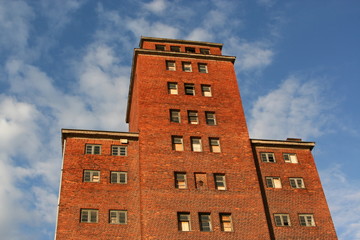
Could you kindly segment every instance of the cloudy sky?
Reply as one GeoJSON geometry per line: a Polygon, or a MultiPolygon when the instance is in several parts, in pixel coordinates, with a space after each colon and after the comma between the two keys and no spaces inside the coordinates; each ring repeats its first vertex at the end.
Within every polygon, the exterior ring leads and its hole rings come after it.
{"type": "Polygon", "coordinates": [[[283,139],[297,137],[318,143],[313,152],[338,234],[340,239],[360,239],[360,134],[359,130],[360,50],[360,2],[355,0],[303,0],[299,1],[271,0],[114,0],[99,1],[92,0],[0,0],[0,231],[2,239],[15,240],[45,240],[53,238],[55,225],[61,157],[60,128],[68,128],[127,131],[127,126],[124,119],[133,49],[138,47],[140,36],[163,37],[224,43],[223,54],[238,57],[235,64],[251,137],[256,138],[283,139]]]}

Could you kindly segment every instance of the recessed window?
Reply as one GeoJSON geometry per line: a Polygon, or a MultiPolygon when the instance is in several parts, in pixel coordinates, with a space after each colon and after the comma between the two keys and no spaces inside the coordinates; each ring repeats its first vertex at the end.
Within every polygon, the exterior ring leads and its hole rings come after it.
{"type": "Polygon", "coordinates": [[[198,69],[200,73],[208,73],[208,71],[207,64],[201,63],[198,64],[198,69]]]}
{"type": "Polygon", "coordinates": [[[216,125],[216,119],[215,112],[205,112],[206,122],[207,125],[216,125]]]}
{"type": "Polygon", "coordinates": [[[274,153],[261,153],[261,158],[263,162],[275,162],[275,160],[274,153]]]}
{"type": "Polygon", "coordinates": [[[113,183],[123,184],[127,184],[127,172],[113,171],[111,173],[111,177],[110,182],[113,183]]]}
{"type": "Polygon", "coordinates": [[[81,209],[81,222],[92,223],[97,223],[98,221],[98,210],[92,209],[81,209]]]}
{"type": "Polygon", "coordinates": [[[294,188],[305,188],[305,187],[304,183],[303,178],[289,178],[290,184],[291,187],[294,188]]]}
{"type": "Polygon", "coordinates": [[[179,136],[172,136],[172,149],[176,151],[182,151],[184,150],[183,145],[183,138],[179,136]]]}
{"type": "Polygon", "coordinates": [[[192,72],[192,67],[190,62],[183,62],[182,65],[184,73],[185,72],[192,72]]]}
{"type": "Polygon", "coordinates": [[[175,175],[175,187],[178,189],[185,189],[187,188],[187,184],[186,173],[182,173],[176,172],[175,175]]]}
{"type": "Polygon", "coordinates": [[[176,66],[175,61],[166,61],[166,69],[170,71],[176,71],[176,66]]]}
{"type": "Polygon", "coordinates": [[[112,146],[112,155],[117,156],[127,156],[127,147],[125,146],[112,146]]]}
{"type": "Polygon", "coordinates": [[[86,154],[91,154],[100,155],[101,153],[101,145],[90,144],[86,144],[86,154]]]}
{"type": "Polygon", "coordinates": [[[180,212],[176,215],[178,215],[178,230],[181,231],[191,231],[190,218],[190,213],[186,212],[180,212]]]}
{"type": "Polygon", "coordinates": [[[288,153],[284,153],[283,156],[285,162],[288,163],[298,163],[297,155],[296,154],[288,153]]]}
{"type": "Polygon", "coordinates": [[[226,183],[225,174],[220,174],[216,173],[215,175],[214,173],[215,186],[217,190],[226,190],[226,183]]]}
{"type": "Polygon", "coordinates": [[[203,54],[210,54],[210,50],[208,49],[200,48],[200,53],[203,54]]]}
{"type": "Polygon", "coordinates": [[[178,46],[170,46],[170,51],[175,52],[180,52],[180,47],[178,46]]]}
{"type": "Polygon", "coordinates": [[[210,213],[199,213],[200,230],[200,231],[207,232],[208,232],[212,231],[211,218],[211,217],[210,213]]]}
{"type": "Polygon", "coordinates": [[[84,170],[83,177],[83,181],[86,182],[100,182],[100,171],[92,170],[84,170]]]}
{"type": "Polygon", "coordinates": [[[180,110],[176,110],[172,109],[170,111],[170,120],[171,122],[180,123],[180,110]]]}
{"type": "Polygon", "coordinates": [[[211,85],[201,85],[202,95],[206,97],[212,97],[211,85]]]}
{"type": "Polygon", "coordinates": [[[198,118],[198,112],[196,111],[188,111],[188,122],[191,124],[197,124],[199,123],[198,118]]]}
{"type": "Polygon", "coordinates": [[[195,182],[196,188],[200,190],[204,190],[208,189],[207,181],[207,177],[206,173],[194,173],[195,178],[195,182]]]}
{"type": "Polygon", "coordinates": [[[174,82],[168,82],[168,93],[171,94],[175,95],[178,94],[178,84],[174,82]]]}
{"type": "Polygon", "coordinates": [[[220,142],[219,138],[209,138],[210,150],[212,152],[219,153],[220,151],[221,153],[220,142]]]}
{"type": "Polygon", "coordinates": [[[121,210],[110,210],[109,217],[109,223],[112,224],[127,224],[127,211],[121,210]]]}
{"type": "Polygon", "coordinates": [[[282,188],[281,181],[279,177],[266,177],[266,183],[268,188],[282,188]]]}
{"type": "Polygon", "coordinates": [[[161,51],[165,51],[165,45],[155,45],[155,49],[161,51]]]}
{"type": "Polygon", "coordinates": [[[195,48],[191,47],[185,47],[185,52],[188,53],[195,53],[195,48]]]}
{"type": "Polygon", "coordinates": [[[202,149],[201,138],[195,137],[191,137],[191,145],[192,151],[197,152],[202,152],[202,149]]]}
{"type": "Polygon", "coordinates": [[[195,93],[195,88],[194,84],[184,84],[185,92],[186,95],[193,95],[194,97],[195,93]]]}
{"type": "Polygon", "coordinates": [[[274,214],[275,225],[278,226],[290,226],[290,221],[289,214],[274,214]]]}
{"type": "Polygon", "coordinates": [[[232,218],[230,213],[221,213],[219,214],[220,220],[221,230],[225,232],[232,232],[233,230],[232,222],[232,218]]]}
{"type": "Polygon", "coordinates": [[[315,226],[315,222],[314,219],[313,214],[299,214],[299,219],[301,227],[302,226],[306,226],[308,227],[315,226]]]}

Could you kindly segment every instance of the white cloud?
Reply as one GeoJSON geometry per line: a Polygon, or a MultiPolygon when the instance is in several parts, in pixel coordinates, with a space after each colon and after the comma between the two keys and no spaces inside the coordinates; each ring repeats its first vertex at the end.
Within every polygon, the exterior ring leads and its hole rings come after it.
{"type": "Polygon", "coordinates": [[[190,34],[185,38],[189,40],[200,41],[211,41],[213,39],[213,35],[207,30],[200,28],[194,28],[190,33],[190,34]]]}
{"type": "Polygon", "coordinates": [[[154,1],[144,4],[144,7],[148,10],[154,13],[158,13],[157,14],[161,13],[165,10],[167,6],[167,2],[164,0],[152,0],[154,1]]]}
{"type": "Polygon", "coordinates": [[[170,25],[165,24],[161,22],[151,22],[143,18],[130,18],[126,20],[126,28],[132,32],[136,37],[145,36],[161,37],[172,38],[177,38],[179,34],[179,29],[170,25]]]}

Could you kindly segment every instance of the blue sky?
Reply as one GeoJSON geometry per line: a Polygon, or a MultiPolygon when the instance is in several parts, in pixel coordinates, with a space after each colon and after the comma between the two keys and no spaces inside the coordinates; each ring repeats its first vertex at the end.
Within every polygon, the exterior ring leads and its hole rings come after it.
{"type": "Polygon", "coordinates": [[[42,240],[53,238],[56,218],[56,211],[61,160],[60,128],[69,128],[126,131],[125,113],[133,48],[138,47],[140,36],[163,37],[224,43],[223,54],[237,57],[235,65],[251,138],[283,139],[297,137],[318,143],[313,152],[338,234],[340,239],[360,239],[360,160],[359,104],[360,74],[360,27],[360,1],[320,0],[285,1],[275,0],[145,0],[100,1],[88,0],[35,1],[15,0],[0,0],[0,222],[0,231],[2,238],[12,240],[27,239],[42,240]]]}

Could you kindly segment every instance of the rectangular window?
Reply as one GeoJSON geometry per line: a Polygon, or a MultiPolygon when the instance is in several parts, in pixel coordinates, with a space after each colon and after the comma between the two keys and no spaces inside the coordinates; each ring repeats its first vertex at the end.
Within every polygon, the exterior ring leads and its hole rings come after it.
{"type": "Polygon", "coordinates": [[[209,125],[216,125],[216,117],[215,112],[205,112],[206,124],[209,125]]]}
{"type": "Polygon", "coordinates": [[[281,181],[279,177],[266,177],[266,181],[268,189],[269,188],[282,188],[281,181]]]}
{"type": "Polygon", "coordinates": [[[225,232],[232,232],[233,230],[231,214],[229,213],[221,213],[219,214],[220,218],[221,230],[225,232]]]}
{"type": "Polygon", "coordinates": [[[112,183],[127,184],[127,172],[123,172],[113,171],[111,173],[111,177],[110,182],[112,183]]]}
{"type": "Polygon", "coordinates": [[[179,212],[177,213],[178,217],[178,230],[181,231],[191,231],[190,218],[190,213],[186,212],[179,212]]]}
{"type": "Polygon", "coordinates": [[[183,145],[183,138],[179,136],[172,136],[172,149],[176,151],[182,151],[184,150],[183,145]]]}
{"type": "Polygon", "coordinates": [[[171,94],[175,95],[178,94],[178,84],[174,82],[168,82],[168,93],[171,94]]]}
{"type": "Polygon", "coordinates": [[[289,178],[290,184],[292,188],[305,188],[305,187],[304,183],[303,178],[289,178]]]}
{"type": "Polygon", "coordinates": [[[261,153],[261,158],[263,162],[275,162],[275,160],[274,153],[261,153]]]}
{"type": "Polygon", "coordinates": [[[83,177],[83,181],[86,182],[100,182],[100,171],[90,170],[84,170],[83,177]]]}
{"type": "Polygon", "coordinates": [[[196,111],[188,111],[188,122],[191,124],[197,124],[199,123],[198,118],[198,112],[196,111]]]}
{"type": "Polygon", "coordinates": [[[115,156],[127,156],[127,147],[125,146],[112,146],[112,155],[115,156]]]}
{"type": "Polygon", "coordinates": [[[191,47],[185,47],[185,52],[188,53],[195,53],[195,48],[191,47]]]}
{"type": "Polygon", "coordinates": [[[196,188],[202,190],[206,190],[208,188],[207,185],[207,178],[206,173],[197,173],[193,174],[195,175],[195,180],[196,188]]]}
{"type": "Polygon", "coordinates": [[[208,71],[207,64],[201,63],[198,64],[198,69],[200,73],[208,73],[208,71]]]}
{"type": "Polygon", "coordinates": [[[195,93],[195,88],[194,84],[184,84],[185,90],[185,94],[188,95],[193,95],[194,97],[195,93]]]}
{"type": "Polygon", "coordinates": [[[284,153],[283,156],[285,162],[288,163],[298,163],[297,155],[296,154],[284,153]]]}
{"type": "Polygon", "coordinates": [[[191,143],[192,151],[197,152],[202,152],[202,149],[201,138],[195,137],[191,137],[191,143]]]}
{"type": "Polygon", "coordinates": [[[216,153],[221,152],[220,143],[220,142],[219,138],[209,138],[210,151],[213,152],[214,152],[216,153]]]}
{"type": "Polygon", "coordinates": [[[290,226],[290,221],[289,214],[274,214],[275,225],[278,226],[290,226]]]}
{"type": "Polygon", "coordinates": [[[182,173],[176,172],[175,175],[175,187],[178,189],[185,189],[187,188],[187,184],[186,173],[182,173]]]}
{"type": "Polygon", "coordinates": [[[176,66],[175,61],[166,61],[166,69],[170,71],[176,71],[176,66]]]}
{"type": "Polygon", "coordinates": [[[110,210],[109,217],[109,223],[112,224],[127,224],[127,211],[123,210],[110,210]]]}
{"type": "Polygon", "coordinates": [[[180,123],[180,110],[175,110],[171,109],[170,112],[170,120],[171,122],[180,123]]]}
{"type": "Polygon", "coordinates": [[[81,209],[81,222],[93,223],[97,223],[98,221],[98,210],[92,209],[81,209]]]}
{"type": "Polygon", "coordinates": [[[90,144],[86,144],[86,154],[91,154],[100,155],[101,153],[101,145],[90,144]]]}
{"type": "Polygon", "coordinates": [[[211,217],[210,213],[199,213],[200,230],[201,231],[207,232],[212,231],[211,221],[211,217]]]}
{"type": "Polygon", "coordinates": [[[165,45],[155,45],[155,49],[161,51],[165,51],[165,45]]]}
{"type": "Polygon", "coordinates": [[[299,219],[301,227],[302,226],[309,226],[307,227],[315,226],[315,222],[314,219],[313,214],[299,214],[299,219]]]}
{"type": "Polygon", "coordinates": [[[186,72],[192,72],[192,67],[190,62],[182,62],[183,71],[186,72]]]}
{"type": "Polygon", "coordinates": [[[212,97],[211,85],[201,85],[202,95],[206,97],[212,97]]]}
{"type": "Polygon", "coordinates": [[[226,183],[225,174],[220,174],[216,173],[215,175],[214,173],[215,186],[217,190],[226,190],[226,183]]]}
{"type": "Polygon", "coordinates": [[[170,46],[170,51],[175,52],[180,52],[180,47],[178,46],[170,46]]]}
{"type": "Polygon", "coordinates": [[[200,53],[203,54],[210,54],[210,50],[208,49],[200,48],[200,53]]]}

